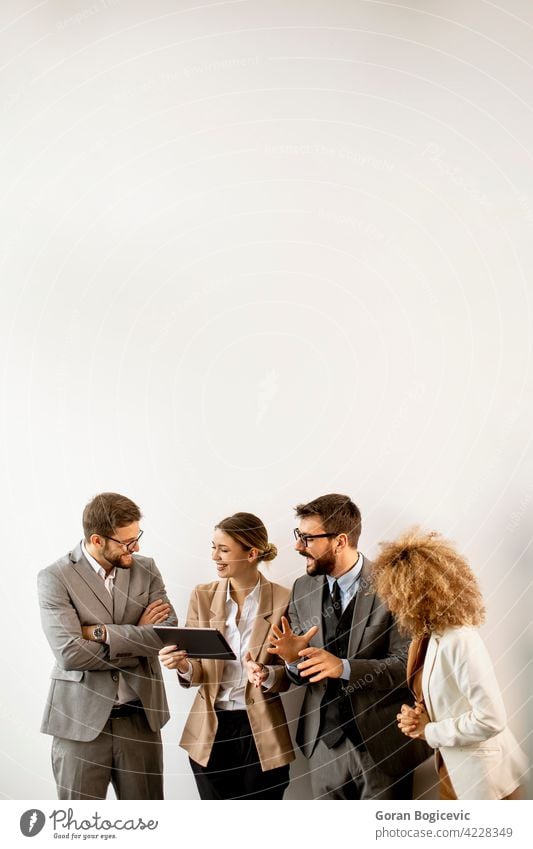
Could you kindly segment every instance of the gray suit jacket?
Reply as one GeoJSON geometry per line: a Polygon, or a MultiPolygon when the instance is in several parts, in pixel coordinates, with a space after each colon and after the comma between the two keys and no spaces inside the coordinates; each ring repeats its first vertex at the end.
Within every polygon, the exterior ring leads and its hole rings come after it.
{"type": "MultiPolygon", "coordinates": [[[[150,602],[162,598],[168,601],[161,575],[151,558],[135,555],[131,568],[117,570],[112,600],[103,582],[83,555],[79,545],[72,551],[38,574],[38,588],[42,625],[56,660],[51,676],[51,684],[41,727],[42,732],[73,740],[88,741],[95,739],[102,730],[110,714],[117,693],[120,670],[143,704],[149,725],[153,731],[159,730],[170,717],[157,654],[162,644],[151,626],[135,626],[143,611],[150,602]],[[81,636],[81,625],[106,624],[109,645],[87,640],[81,636]]],[[[178,624],[173,608],[166,624],[178,624]]]]}
{"type": "MultiPolygon", "coordinates": [[[[348,652],[351,674],[349,682],[345,682],[344,693],[350,700],[353,717],[372,759],[387,773],[396,776],[405,774],[427,758],[431,753],[425,742],[406,738],[397,727],[396,715],[403,703],[411,704],[414,700],[406,684],[406,664],[409,639],[400,636],[391,613],[371,589],[369,581],[371,564],[365,557],[353,615],[348,652]]],[[[314,624],[320,629],[310,642],[312,646],[323,647],[322,598],[325,577],[305,575],[295,581],[289,607],[289,617],[292,629],[297,633],[304,633],[314,624]]],[[[307,688],[301,711],[296,740],[306,757],[310,757],[317,742],[320,720],[320,706],[326,690],[326,681],[311,684],[304,678],[299,678],[298,683],[306,684],[307,688]]]]}

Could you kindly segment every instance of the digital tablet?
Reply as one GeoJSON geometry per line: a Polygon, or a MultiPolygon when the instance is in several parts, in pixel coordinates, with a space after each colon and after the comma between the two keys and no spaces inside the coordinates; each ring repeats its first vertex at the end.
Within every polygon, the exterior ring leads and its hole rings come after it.
{"type": "Polygon", "coordinates": [[[170,645],[176,645],[179,650],[185,650],[190,658],[233,660],[237,658],[222,633],[217,628],[202,628],[155,625],[154,630],[165,646],[170,645]]]}

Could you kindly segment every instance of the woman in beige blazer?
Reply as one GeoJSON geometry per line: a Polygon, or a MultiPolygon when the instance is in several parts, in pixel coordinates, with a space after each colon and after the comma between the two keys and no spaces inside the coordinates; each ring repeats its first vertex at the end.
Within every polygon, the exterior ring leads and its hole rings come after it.
{"type": "Polygon", "coordinates": [[[399,627],[412,636],[407,669],[408,682],[415,696],[414,707],[403,705],[398,718],[399,727],[407,736],[425,739],[436,751],[436,761],[439,774],[441,799],[491,799],[518,798],[520,781],[527,768],[526,758],[506,724],[506,713],[490,658],[477,629],[484,619],[484,606],[475,575],[450,543],[435,533],[423,533],[415,528],[394,542],[382,544],[380,555],[374,563],[373,579],[376,591],[387,603],[398,622],[399,627]]]}
{"type": "Polygon", "coordinates": [[[277,553],[276,547],[268,541],[266,528],[260,519],[250,513],[237,513],[216,524],[212,545],[212,558],[216,565],[218,580],[208,584],[199,585],[192,591],[186,626],[218,628],[225,636],[236,656],[236,661],[187,659],[186,653],[171,645],[160,650],[160,660],[165,667],[177,670],[179,683],[184,687],[200,686],[184,729],[180,744],[188,752],[201,799],[281,799],[289,781],[289,765],[294,755],[283,706],[279,694],[290,685],[283,666],[267,652],[272,625],[278,625],[286,611],[290,594],[289,590],[266,579],[259,571],[259,563],[273,560],[277,553]]]}

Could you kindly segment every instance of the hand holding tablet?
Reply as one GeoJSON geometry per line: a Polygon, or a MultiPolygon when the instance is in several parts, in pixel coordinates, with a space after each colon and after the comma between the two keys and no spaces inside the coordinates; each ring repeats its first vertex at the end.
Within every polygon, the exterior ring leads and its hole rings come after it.
{"type": "Polygon", "coordinates": [[[190,658],[202,659],[233,660],[237,658],[225,638],[217,628],[187,628],[172,626],[163,626],[155,625],[154,629],[164,646],[175,645],[179,651],[185,651],[190,658]]]}

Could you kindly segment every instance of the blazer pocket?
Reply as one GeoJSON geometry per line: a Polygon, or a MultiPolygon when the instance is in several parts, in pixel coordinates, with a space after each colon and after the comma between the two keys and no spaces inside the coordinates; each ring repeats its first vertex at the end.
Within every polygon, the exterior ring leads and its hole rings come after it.
{"type": "MultiPolygon", "coordinates": [[[[470,750],[470,754],[471,754],[477,757],[487,757],[501,754],[501,751],[499,747],[493,747],[491,748],[479,748],[470,750]]],[[[466,748],[462,751],[468,751],[466,748]]]]}
{"type": "Polygon", "coordinates": [[[487,757],[501,754],[501,747],[497,745],[488,746],[478,745],[473,745],[469,746],[463,746],[457,747],[458,750],[466,754],[478,757],[487,757]]]}
{"type": "Polygon", "coordinates": [[[84,670],[71,670],[69,671],[58,668],[54,668],[50,674],[50,678],[56,680],[79,682],[83,679],[84,674],[84,670]]]}
{"type": "Polygon", "coordinates": [[[148,591],[144,591],[132,597],[131,595],[129,600],[144,607],[148,605],[149,594],[148,591]]]}

